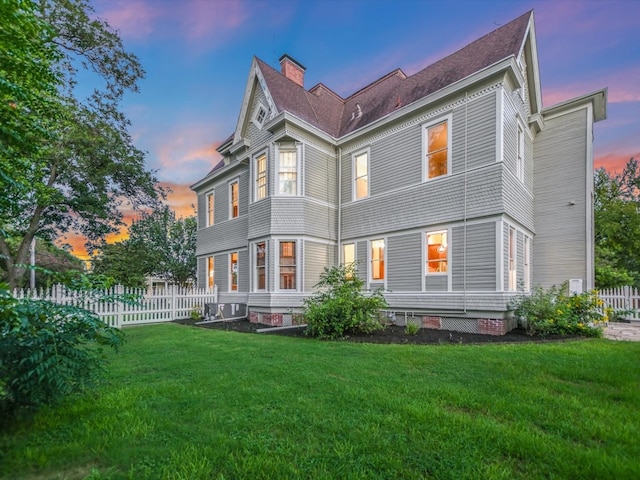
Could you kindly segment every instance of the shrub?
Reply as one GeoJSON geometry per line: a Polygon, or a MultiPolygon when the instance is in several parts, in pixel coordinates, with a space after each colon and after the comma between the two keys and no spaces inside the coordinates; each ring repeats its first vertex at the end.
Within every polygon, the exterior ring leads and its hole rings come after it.
{"type": "Polygon", "coordinates": [[[566,283],[559,288],[553,287],[546,291],[539,287],[534,288],[530,295],[523,295],[516,298],[511,305],[515,315],[525,327],[529,335],[570,334],[578,334],[597,337],[602,336],[602,331],[607,319],[608,309],[603,309],[603,303],[599,298],[596,291],[585,292],[581,294],[566,295],[566,283]]]}
{"type": "Polygon", "coordinates": [[[27,298],[19,300],[12,296],[6,285],[0,285],[0,411],[5,414],[12,414],[20,407],[52,403],[64,396],[79,391],[92,384],[104,367],[103,346],[117,348],[122,342],[122,333],[117,329],[108,326],[93,312],[78,307],[27,298]]]}
{"type": "Polygon", "coordinates": [[[407,335],[411,335],[412,336],[417,335],[418,331],[419,332],[420,328],[419,324],[418,324],[414,322],[408,322],[406,325],[404,330],[407,335]]]}
{"type": "Polygon", "coordinates": [[[369,333],[384,328],[381,310],[388,307],[380,289],[370,292],[363,292],[364,281],[358,277],[355,265],[341,266],[325,268],[316,287],[319,291],[304,300],[304,310],[303,314],[307,327],[305,331],[307,335],[323,338],[340,338],[347,334],[360,333],[369,333]]]}

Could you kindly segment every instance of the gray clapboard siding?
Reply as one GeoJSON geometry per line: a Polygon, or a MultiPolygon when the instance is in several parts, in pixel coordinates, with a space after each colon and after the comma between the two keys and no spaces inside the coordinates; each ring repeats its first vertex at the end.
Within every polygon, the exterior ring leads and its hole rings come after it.
{"type": "Polygon", "coordinates": [[[501,318],[507,309],[508,303],[514,294],[490,293],[467,293],[466,298],[461,294],[454,294],[446,292],[435,292],[419,294],[408,294],[389,292],[384,295],[389,305],[389,310],[437,312],[438,314],[454,316],[462,316],[472,318],[501,318]],[[466,305],[467,313],[462,312],[466,305]]]}
{"type": "Polygon", "coordinates": [[[271,230],[271,217],[272,207],[271,198],[269,197],[256,203],[249,204],[248,209],[249,216],[248,223],[248,238],[252,239],[270,234],[271,230]]]}
{"type": "Polygon", "coordinates": [[[517,175],[517,135],[518,121],[516,115],[517,112],[508,96],[507,92],[504,92],[503,107],[503,161],[506,169],[515,176],[517,175]]]}
{"type": "Polygon", "coordinates": [[[335,241],[337,224],[336,209],[329,206],[310,201],[302,197],[273,197],[270,201],[271,206],[270,229],[270,234],[303,235],[314,236],[335,241]]]}
{"type": "MultiPolygon", "coordinates": [[[[464,175],[455,175],[424,183],[394,194],[375,197],[348,204],[343,206],[343,238],[353,238],[377,235],[383,232],[391,232],[462,220],[464,216],[464,175]]],[[[471,218],[501,213],[503,209],[502,202],[502,164],[495,163],[469,173],[467,183],[467,218],[471,218]]]]}
{"type": "Polygon", "coordinates": [[[334,247],[330,245],[322,244],[310,241],[304,241],[304,257],[303,261],[304,269],[304,291],[311,292],[315,291],[314,287],[318,282],[325,267],[331,266],[333,261],[333,253],[334,247]]]}
{"type": "Polygon", "coordinates": [[[243,250],[238,252],[238,292],[249,292],[249,284],[251,272],[250,265],[250,256],[248,250],[243,250]]]}
{"type": "MultiPolygon", "coordinates": [[[[266,144],[272,135],[269,131],[264,128],[260,129],[256,126],[252,120],[255,117],[260,101],[264,107],[268,109],[268,103],[265,95],[258,81],[256,79],[254,86],[254,96],[248,117],[247,116],[245,130],[243,133],[243,137],[247,138],[252,146],[266,144]]],[[[268,121],[268,116],[264,121],[268,121]]]]}
{"type": "Polygon", "coordinates": [[[586,238],[591,228],[586,224],[585,212],[587,208],[586,187],[587,175],[591,178],[592,172],[587,170],[588,161],[586,146],[588,141],[587,114],[586,108],[546,120],[544,130],[537,135],[534,145],[535,193],[534,214],[536,228],[535,245],[533,260],[533,275],[534,283],[547,287],[560,284],[571,278],[581,278],[588,282],[586,269],[587,249],[586,238]]]}
{"type": "Polygon", "coordinates": [[[217,223],[213,226],[199,231],[196,244],[196,256],[206,255],[215,252],[240,248],[246,248],[248,235],[248,216],[246,215],[232,220],[217,223]]]}
{"type": "Polygon", "coordinates": [[[318,149],[311,145],[305,145],[304,149],[304,169],[305,195],[334,205],[337,193],[337,182],[336,161],[335,156],[330,155],[318,149]]]}
{"type": "Polygon", "coordinates": [[[387,274],[387,288],[391,291],[399,292],[404,291],[415,292],[421,290],[422,286],[421,278],[422,272],[422,234],[418,233],[412,233],[412,234],[388,237],[387,242],[387,262],[386,266],[387,274]]]}
{"type": "Polygon", "coordinates": [[[250,175],[248,170],[244,170],[238,177],[239,183],[239,216],[248,215],[249,194],[250,182],[250,175]]]}
{"type": "Polygon", "coordinates": [[[197,260],[197,288],[206,288],[207,284],[206,283],[207,277],[206,273],[207,259],[206,257],[198,257],[197,260]]]}
{"type": "MultiPolygon", "coordinates": [[[[206,228],[207,224],[206,218],[207,214],[206,197],[205,198],[206,193],[210,192],[212,189],[206,189],[197,194],[197,221],[198,229],[206,228]]],[[[214,213],[215,216],[215,210],[214,213]]]]}
{"type": "Polygon", "coordinates": [[[522,182],[515,176],[505,169],[503,172],[503,184],[502,193],[504,208],[504,212],[508,214],[513,218],[530,230],[534,231],[533,197],[526,189],[522,182]]]}
{"type": "MultiPolygon", "coordinates": [[[[422,176],[421,126],[417,124],[371,144],[370,149],[369,193],[372,196],[405,186],[420,183],[422,176]]],[[[352,160],[350,154],[349,161],[344,163],[343,169],[348,171],[348,182],[352,183],[352,160]]],[[[351,201],[350,196],[344,201],[351,201]]]]}
{"type": "Polygon", "coordinates": [[[511,226],[507,223],[503,221],[503,259],[502,259],[504,267],[503,269],[504,273],[503,282],[503,287],[505,292],[509,292],[509,233],[511,226]]]}
{"type": "MultiPolygon", "coordinates": [[[[496,152],[496,93],[483,96],[468,102],[466,109],[467,123],[467,168],[472,169],[495,162],[496,152]]],[[[464,148],[465,132],[465,106],[461,105],[454,110],[452,137],[452,170],[454,174],[464,172],[465,156],[464,148]]]]}
{"type": "Polygon", "coordinates": [[[368,257],[367,253],[368,243],[367,241],[357,241],[356,244],[356,258],[358,274],[359,277],[366,282],[368,277],[368,257]]]}
{"type": "Polygon", "coordinates": [[[218,292],[227,292],[229,288],[229,280],[230,270],[229,255],[227,254],[214,255],[214,262],[215,266],[214,275],[214,282],[218,287],[218,292]]]}
{"type": "Polygon", "coordinates": [[[448,275],[425,275],[425,292],[441,292],[448,291],[448,275]]]}
{"type": "Polygon", "coordinates": [[[516,235],[517,247],[517,270],[516,274],[517,282],[517,289],[518,291],[522,290],[524,283],[524,235],[522,231],[517,231],[516,235]]]}
{"type": "Polygon", "coordinates": [[[465,291],[465,274],[466,276],[466,291],[496,291],[496,222],[490,222],[486,223],[467,225],[466,242],[467,246],[466,259],[466,271],[465,273],[464,236],[464,226],[454,227],[452,231],[452,237],[450,241],[452,245],[452,250],[451,254],[452,260],[451,270],[453,291],[465,291]]]}

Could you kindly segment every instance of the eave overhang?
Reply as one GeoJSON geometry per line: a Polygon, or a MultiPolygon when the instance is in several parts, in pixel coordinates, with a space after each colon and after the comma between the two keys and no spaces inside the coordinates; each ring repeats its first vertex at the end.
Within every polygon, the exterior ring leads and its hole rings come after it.
{"type": "Polygon", "coordinates": [[[591,103],[593,107],[593,121],[596,122],[603,120],[607,118],[607,104],[608,88],[604,88],[588,94],[582,95],[543,109],[542,112],[543,117],[547,118],[564,112],[565,111],[586,104],[591,103]]]}
{"type": "Polygon", "coordinates": [[[236,161],[232,162],[227,165],[216,171],[211,173],[204,178],[193,184],[189,186],[191,190],[196,191],[203,187],[212,182],[217,178],[230,172],[242,166],[248,167],[248,160],[244,159],[246,160],[240,161],[236,161]]]}

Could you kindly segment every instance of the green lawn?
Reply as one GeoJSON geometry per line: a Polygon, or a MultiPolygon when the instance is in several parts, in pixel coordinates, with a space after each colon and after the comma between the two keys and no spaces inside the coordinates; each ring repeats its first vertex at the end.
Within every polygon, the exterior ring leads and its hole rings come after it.
{"type": "Polygon", "coordinates": [[[601,339],[541,344],[460,346],[371,345],[252,335],[167,324],[126,329],[127,342],[119,354],[114,354],[105,383],[86,396],[67,399],[62,405],[41,409],[32,421],[23,420],[0,434],[0,479],[109,479],[360,478],[435,478],[439,479],[484,478],[640,478],[640,343],[615,342],[601,339]]]}

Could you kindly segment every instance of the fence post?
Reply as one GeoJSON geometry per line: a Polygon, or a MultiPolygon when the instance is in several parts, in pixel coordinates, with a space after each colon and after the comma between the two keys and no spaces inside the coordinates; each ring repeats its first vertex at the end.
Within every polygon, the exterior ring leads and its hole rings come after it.
{"type": "MultiPolygon", "coordinates": [[[[123,313],[124,305],[121,301],[116,301],[116,309],[117,313],[116,318],[116,327],[121,329],[124,317],[123,313]]],[[[123,295],[124,291],[124,287],[121,285],[117,285],[115,288],[115,293],[119,296],[123,295]]]]}
{"type": "Polygon", "coordinates": [[[171,285],[171,314],[170,321],[175,320],[176,314],[176,287],[175,285],[171,285]]]}

